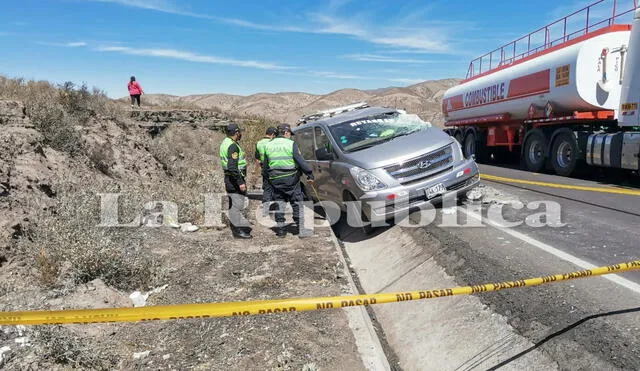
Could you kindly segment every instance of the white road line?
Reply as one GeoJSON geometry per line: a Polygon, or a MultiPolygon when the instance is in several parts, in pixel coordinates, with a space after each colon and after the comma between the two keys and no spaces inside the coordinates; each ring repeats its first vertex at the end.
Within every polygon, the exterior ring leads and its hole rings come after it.
{"type": "MultiPolygon", "coordinates": [[[[485,223],[495,228],[520,240],[538,248],[559,258],[575,265],[583,269],[592,269],[598,267],[586,261],[544,243],[524,234],[508,228],[501,224],[490,220],[484,219],[474,213],[469,212],[459,207],[457,208],[469,217],[485,223]]],[[[640,294],[640,285],[634,282],[615,274],[611,274],[602,276],[601,277],[617,284],[638,294],[640,294]]]]}

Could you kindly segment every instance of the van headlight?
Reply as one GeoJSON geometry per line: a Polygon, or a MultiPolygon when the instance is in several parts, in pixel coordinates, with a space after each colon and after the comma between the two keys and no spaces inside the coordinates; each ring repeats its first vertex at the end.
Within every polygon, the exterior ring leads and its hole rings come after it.
{"type": "Polygon", "coordinates": [[[455,138],[452,143],[453,151],[456,155],[458,159],[463,160],[464,158],[464,156],[461,145],[460,144],[455,138]]]}
{"type": "Polygon", "coordinates": [[[378,190],[386,188],[386,185],[380,181],[377,177],[370,172],[361,168],[357,167],[351,167],[350,170],[351,174],[359,188],[364,191],[371,191],[378,190]]]}

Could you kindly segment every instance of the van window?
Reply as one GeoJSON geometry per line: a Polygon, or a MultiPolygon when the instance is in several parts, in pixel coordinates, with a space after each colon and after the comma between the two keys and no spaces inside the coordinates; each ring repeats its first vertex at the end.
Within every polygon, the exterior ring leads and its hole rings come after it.
{"type": "Polygon", "coordinates": [[[327,147],[328,150],[329,148],[329,139],[323,129],[319,127],[315,127],[315,133],[316,149],[327,147]]]}
{"type": "Polygon", "coordinates": [[[378,115],[340,123],[331,127],[331,132],[340,147],[346,152],[353,152],[378,145],[398,137],[404,136],[430,128],[431,124],[424,121],[414,114],[405,114],[398,112],[393,113],[378,115]]]}
{"type": "Polygon", "coordinates": [[[302,155],[305,160],[313,160],[315,156],[314,145],[314,135],[313,131],[310,127],[309,129],[298,130],[293,137],[299,148],[302,155]]]}

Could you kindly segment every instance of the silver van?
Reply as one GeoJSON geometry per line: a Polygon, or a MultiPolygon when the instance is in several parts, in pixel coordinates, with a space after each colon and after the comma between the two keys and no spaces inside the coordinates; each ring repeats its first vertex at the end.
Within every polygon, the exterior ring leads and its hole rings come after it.
{"type": "Polygon", "coordinates": [[[417,209],[429,202],[439,204],[444,194],[455,192],[460,197],[479,183],[479,171],[474,159],[464,157],[459,143],[440,129],[402,110],[380,107],[371,107],[364,103],[315,113],[301,118],[292,138],[296,141],[303,156],[314,171],[315,183],[314,188],[303,179],[305,192],[312,201],[330,201],[349,214],[348,205],[357,205],[362,221],[369,226],[383,225],[401,213],[417,209]]]}

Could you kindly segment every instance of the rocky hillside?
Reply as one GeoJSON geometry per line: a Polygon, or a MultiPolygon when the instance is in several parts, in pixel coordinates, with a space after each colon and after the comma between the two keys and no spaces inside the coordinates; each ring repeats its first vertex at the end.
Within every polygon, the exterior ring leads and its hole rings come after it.
{"type": "Polygon", "coordinates": [[[188,107],[194,107],[219,110],[225,112],[234,112],[240,115],[262,117],[294,124],[301,115],[329,108],[361,101],[366,101],[370,104],[401,108],[405,109],[411,113],[417,113],[424,119],[438,125],[442,125],[441,103],[444,92],[449,88],[458,84],[460,80],[456,79],[446,79],[444,80],[428,81],[407,87],[399,87],[380,89],[368,91],[353,89],[345,89],[336,91],[326,95],[316,95],[298,92],[268,93],[263,93],[246,96],[241,96],[222,94],[193,95],[181,97],[162,94],[158,95],[144,95],[144,104],[163,106],[188,107]]]}
{"type": "MultiPolygon", "coordinates": [[[[205,225],[205,195],[224,191],[217,153],[223,136],[218,130],[227,120],[225,115],[215,111],[167,110],[125,110],[98,92],[67,84],[58,88],[46,82],[0,79],[0,313],[12,311],[98,308],[246,300],[307,296],[335,296],[345,292],[347,281],[327,227],[305,241],[292,236],[276,241],[272,230],[248,213],[254,224],[253,241],[233,240],[224,223],[213,227],[205,225]],[[103,226],[103,194],[121,194],[115,204],[118,227],[103,226]],[[161,201],[176,203],[177,219],[166,218],[161,201]]],[[[276,316],[112,324],[45,326],[0,326],[0,369],[14,370],[35,369],[59,370],[202,369],[212,370],[249,369],[271,370],[364,369],[345,312],[338,310],[288,316],[286,320],[276,316]]],[[[266,122],[244,120],[248,144],[263,134],[266,122]]],[[[249,180],[252,192],[257,179],[253,171],[249,180]]],[[[254,200],[249,210],[256,210],[260,202],[254,200]]]]}

